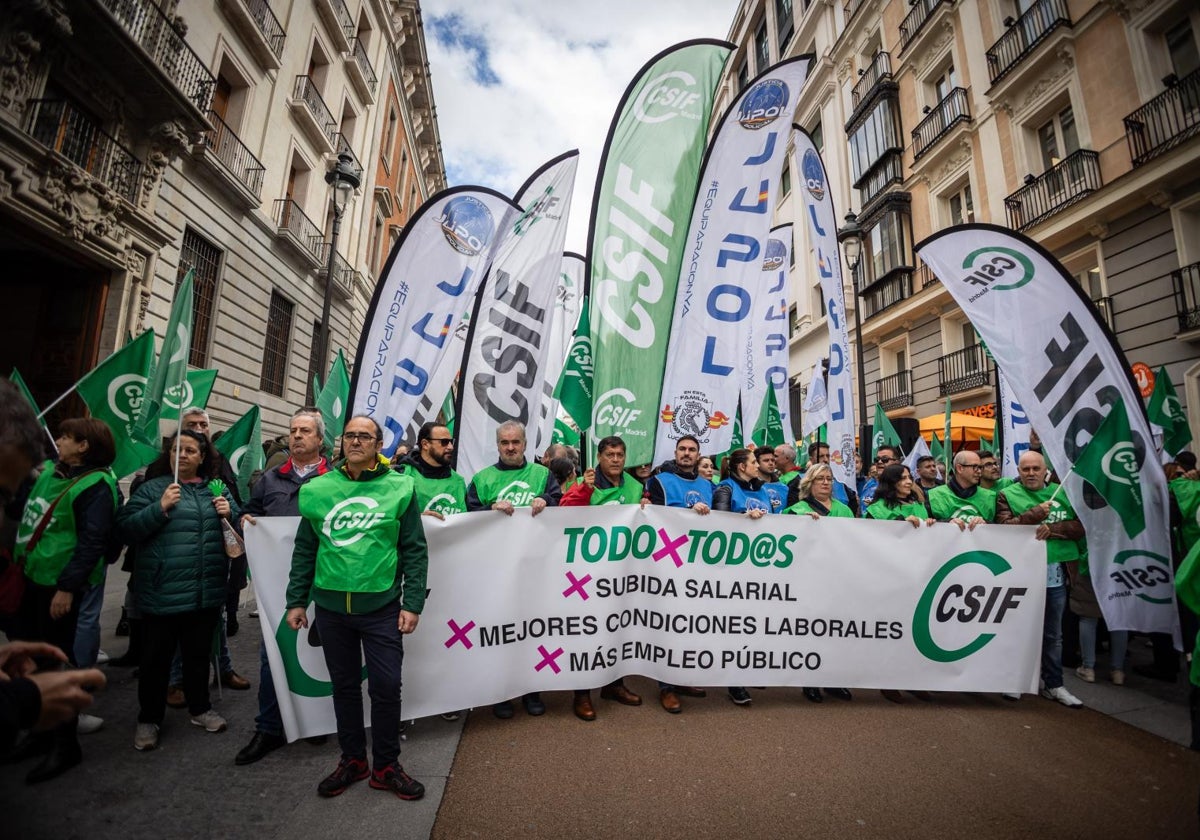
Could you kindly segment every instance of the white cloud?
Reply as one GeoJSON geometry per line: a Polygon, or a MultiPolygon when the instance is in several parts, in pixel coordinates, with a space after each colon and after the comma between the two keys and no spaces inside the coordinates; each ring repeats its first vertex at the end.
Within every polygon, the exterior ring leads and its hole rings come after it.
{"type": "Polygon", "coordinates": [[[450,183],[476,183],[512,195],[538,166],[566,150],[579,148],[580,160],[567,243],[568,250],[584,252],[594,184],[608,129],[620,97],[641,66],[660,51],[691,38],[725,38],[738,6],[737,0],[614,0],[605,3],[537,2],[530,0],[425,0],[422,7],[439,126],[450,183]]]}

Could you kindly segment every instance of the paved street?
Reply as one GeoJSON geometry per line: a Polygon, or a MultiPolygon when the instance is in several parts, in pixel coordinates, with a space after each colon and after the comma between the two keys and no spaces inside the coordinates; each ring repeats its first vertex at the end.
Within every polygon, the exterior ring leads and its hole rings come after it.
{"type": "MultiPolygon", "coordinates": [[[[809,704],[793,689],[755,690],[752,708],[737,708],[717,688],[704,700],[687,701],[683,715],[669,717],[653,703],[634,709],[598,701],[599,721],[585,725],[570,714],[568,693],[549,694],[546,717],[497,721],[484,709],[464,724],[428,718],[410,726],[402,761],[429,791],[422,802],[406,803],[361,784],[331,802],[315,796],[315,784],[336,763],[336,745],[294,744],[249,767],[236,767],[231,759],[252,733],[256,693],[227,691],[214,705],[230,722],[230,732],[213,736],[189,725],[185,711],[170,709],[159,750],[142,755],[131,748],[137,689],[128,669],[114,669],[96,710],[106,718],[105,729],[84,738],[85,764],[59,779],[30,789],[21,782],[28,765],[0,767],[0,838],[165,838],[389,836],[398,838],[662,836],[1005,837],[1171,838],[1196,836],[1196,794],[1200,784],[1200,757],[1184,748],[1190,736],[1183,685],[1152,684],[1132,676],[1128,687],[1067,683],[1090,707],[1078,713],[1033,696],[1013,705],[990,695],[940,695],[935,703],[888,704],[875,691],[858,691],[853,703],[809,704]]],[[[258,623],[243,616],[243,631],[231,641],[236,670],[257,682],[258,623]]],[[[104,617],[104,649],[119,655],[126,641],[112,638],[125,576],[114,573],[104,617]]],[[[652,681],[636,677],[629,684],[652,699],[652,681]]],[[[1130,654],[1146,661],[1150,652],[1138,641],[1130,654]]]]}

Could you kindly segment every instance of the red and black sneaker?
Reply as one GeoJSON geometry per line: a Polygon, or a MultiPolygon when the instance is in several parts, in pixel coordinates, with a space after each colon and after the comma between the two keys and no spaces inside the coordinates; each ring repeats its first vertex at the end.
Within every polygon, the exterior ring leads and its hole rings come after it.
{"type": "Polygon", "coordinates": [[[392,791],[399,799],[411,801],[422,798],[425,791],[424,785],[410,777],[399,764],[393,764],[374,771],[369,781],[369,786],[376,789],[392,791]]]}
{"type": "Polygon", "coordinates": [[[339,762],[335,770],[318,784],[318,794],[324,797],[332,797],[337,796],[344,792],[350,784],[367,778],[371,774],[366,759],[350,758],[343,756],[339,762]]]}

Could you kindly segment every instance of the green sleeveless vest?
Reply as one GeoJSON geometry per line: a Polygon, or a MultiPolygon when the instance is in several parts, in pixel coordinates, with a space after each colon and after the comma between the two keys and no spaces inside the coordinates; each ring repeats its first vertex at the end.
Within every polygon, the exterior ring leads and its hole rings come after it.
{"type": "Polygon", "coordinates": [[[516,507],[526,507],[531,505],[533,499],[545,491],[550,471],[540,463],[528,462],[523,468],[515,470],[500,470],[494,465],[487,467],[476,474],[473,480],[477,495],[481,503],[489,507],[497,501],[505,500],[510,502],[516,507]]]}
{"type": "Polygon", "coordinates": [[[1182,513],[1182,523],[1180,529],[1180,536],[1183,544],[1179,548],[1185,556],[1200,539],[1200,481],[1186,478],[1177,478],[1170,483],[1169,488],[1176,499],[1182,513]]]}
{"type": "MultiPolygon", "coordinates": [[[[831,499],[829,516],[837,518],[854,518],[853,511],[846,505],[836,499],[831,499]]],[[[784,511],[784,513],[790,514],[805,515],[817,512],[803,499],[784,511]]]]}
{"type": "Polygon", "coordinates": [[[338,470],[314,478],[302,486],[299,495],[300,514],[311,524],[318,540],[314,583],[317,588],[341,592],[383,592],[394,586],[398,562],[399,516],[414,493],[413,478],[393,471],[372,480],[354,481],[338,470]]]}
{"type": "MultiPolygon", "coordinates": [[[[1053,483],[1036,492],[1027,490],[1022,484],[1018,483],[1005,488],[1003,492],[1013,513],[1018,516],[1038,505],[1050,499],[1059,485],[1053,483]]],[[[1077,540],[1046,540],[1048,563],[1058,563],[1078,560],[1082,554],[1077,540]]],[[[1053,502],[1044,524],[1050,524],[1077,518],[1065,494],[1061,491],[1053,502]]]]}
{"type": "Polygon", "coordinates": [[[904,520],[909,516],[915,516],[923,521],[930,516],[924,505],[919,502],[908,502],[893,508],[888,506],[884,500],[880,499],[872,503],[866,510],[868,518],[884,521],[904,520]]]}
{"type": "MultiPolygon", "coordinates": [[[[54,462],[47,461],[44,469],[31,490],[18,530],[15,549],[16,560],[24,563],[26,576],[37,585],[55,586],[62,571],[70,561],[77,543],[76,525],[73,504],[81,493],[99,483],[104,482],[111,488],[114,512],[118,501],[116,482],[110,470],[96,470],[86,475],[72,486],[73,478],[59,478],[54,475],[54,462]],[[50,506],[65,490],[31,556],[26,551],[26,546],[50,506]]],[[[102,558],[89,575],[88,582],[93,585],[101,580],[104,562],[102,558]]]]}
{"type": "Polygon", "coordinates": [[[994,522],[996,493],[980,487],[970,499],[962,499],[955,495],[947,485],[941,485],[929,491],[928,497],[934,518],[940,521],[947,521],[957,518],[980,516],[988,523],[994,522]]]}
{"type": "Polygon", "coordinates": [[[643,496],[643,487],[637,480],[625,474],[622,480],[622,486],[603,489],[594,489],[589,505],[639,504],[643,496]]]}
{"type": "Polygon", "coordinates": [[[443,515],[466,512],[466,483],[460,474],[452,470],[449,477],[444,479],[435,479],[424,476],[417,469],[406,466],[402,474],[412,479],[418,503],[423,511],[434,511],[443,515]]]}

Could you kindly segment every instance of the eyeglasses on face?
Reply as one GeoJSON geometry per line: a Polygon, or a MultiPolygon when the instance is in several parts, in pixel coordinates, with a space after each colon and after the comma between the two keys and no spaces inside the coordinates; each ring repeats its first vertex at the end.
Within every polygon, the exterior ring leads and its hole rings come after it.
{"type": "Polygon", "coordinates": [[[453,438],[429,438],[428,440],[432,443],[447,445],[453,442],[453,438]]]}
{"type": "Polygon", "coordinates": [[[368,433],[348,432],[343,434],[344,439],[351,442],[367,442],[379,439],[374,434],[368,433]]]}
{"type": "Polygon", "coordinates": [[[875,463],[878,464],[890,463],[896,461],[896,459],[891,457],[886,456],[882,456],[875,459],[875,463]]]}
{"type": "Polygon", "coordinates": [[[964,464],[959,467],[965,469],[982,470],[983,466],[982,464],[964,464]]]}

